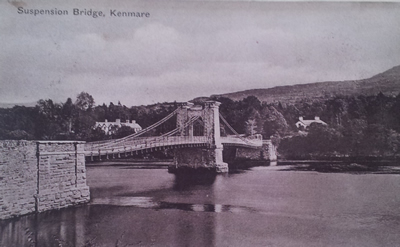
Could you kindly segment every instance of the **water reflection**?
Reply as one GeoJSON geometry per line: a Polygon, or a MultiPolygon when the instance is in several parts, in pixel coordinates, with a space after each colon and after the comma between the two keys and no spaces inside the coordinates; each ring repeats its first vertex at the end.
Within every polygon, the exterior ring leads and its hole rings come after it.
{"type": "Polygon", "coordinates": [[[213,212],[218,213],[225,212],[238,213],[247,211],[248,212],[255,212],[256,210],[252,208],[248,207],[230,205],[214,204],[199,204],[183,203],[179,203],[163,201],[154,201],[154,198],[150,197],[117,197],[113,198],[97,198],[92,201],[90,205],[97,205],[128,206],[158,210],[167,209],[176,209],[185,211],[206,212],[213,212]]]}
{"type": "Polygon", "coordinates": [[[195,212],[219,212],[221,207],[217,205],[193,205],[178,203],[159,202],[157,208],[150,213],[138,210],[133,207],[125,207],[100,205],[79,207],[72,210],[63,210],[46,213],[25,216],[20,218],[2,222],[0,229],[0,246],[14,247],[27,246],[41,247],[66,246],[125,246],[139,243],[146,246],[153,245],[161,246],[165,243],[174,244],[178,246],[213,246],[215,232],[214,225],[214,218],[211,214],[203,217],[186,217],[175,211],[165,214],[157,210],[162,209],[176,209],[195,212]]]}
{"type": "Polygon", "coordinates": [[[154,170],[126,169],[122,167],[88,167],[88,181],[92,194],[92,202],[87,205],[26,216],[10,220],[0,221],[0,246],[12,247],[17,246],[187,246],[396,246],[400,241],[399,233],[400,215],[398,210],[400,203],[398,175],[386,174],[374,174],[354,175],[343,173],[321,173],[313,172],[279,171],[288,168],[279,166],[273,167],[269,166],[249,168],[241,173],[235,173],[217,176],[208,174],[184,176],[168,174],[166,169],[154,170]]]}
{"type": "MultiPolygon", "coordinates": [[[[222,212],[243,210],[227,205],[199,204],[180,202],[158,201],[166,195],[182,196],[187,192],[199,191],[193,196],[213,198],[213,186],[216,176],[208,174],[200,175],[193,174],[189,176],[178,175],[174,177],[170,187],[145,191],[139,191],[135,188],[130,187],[130,181],[125,181],[126,186],[113,186],[108,190],[101,186],[93,186],[95,196],[89,205],[85,205],[16,218],[0,222],[0,246],[14,247],[27,246],[43,247],[52,246],[107,246],[148,245],[162,246],[167,245],[190,246],[215,246],[215,218],[212,214],[200,217],[190,217],[179,212],[222,212]],[[139,194],[146,194],[149,196],[136,196],[139,194]]],[[[166,171],[162,169],[163,176],[171,176],[166,171]]]]}
{"type": "Polygon", "coordinates": [[[217,174],[207,173],[202,174],[204,173],[199,174],[193,173],[188,173],[186,174],[175,174],[174,184],[173,189],[178,191],[185,190],[190,190],[194,187],[198,185],[211,187],[215,181],[217,174]]]}
{"type": "Polygon", "coordinates": [[[20,218],[1,221],[0,230],[0,246],[14,247],[25,246],[43,247],[62,246],[85,246],[84,216],[83,218],[82,216],[85,210],[82,206],[81,208],[73,208],[56,211],[52,211],[21,217],[20,218]]]}

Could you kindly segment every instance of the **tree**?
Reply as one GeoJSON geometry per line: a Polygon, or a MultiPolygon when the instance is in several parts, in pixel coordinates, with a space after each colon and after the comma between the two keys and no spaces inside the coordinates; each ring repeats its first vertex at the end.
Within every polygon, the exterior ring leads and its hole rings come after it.
{"type": "Polygon", "coordinates": [[[107,139],[107,137],[104,131],[99,127],[98,128],[92,129],[91,128],[85,140],[88,141],[96,141],[103,140],[107,139]]]}
{"type": "Polygon", "coordinates": [[[54,120],[58,117],[60,108],[61,108],[60,105],[53,103],[54,102],[50,99],[44,100],[42,99],[37,102],[37,106],[40,114],[41,114],[45,117],[50,120],[54,120]]]}
{"type": "Polygon", "coordinates": [[[80,109],[84,111],[88,111],[87,110],[92,108],[94,105],[95,104],[94,99],[91,95],[85,92],[81,92],[80,95],[79,93],[75,102],[75,105],[80,109]]]}
{"type": "Polygon", "coordinates": [[[391,142],[389,139],[390,136],[393,135],[390,130],[385,127],[384,125],[380,124],[371,124],[364,130],[363,148],[367,155],[372,155],[370,154],[382,156],[391,149],[394,150],[392,149],[394,148],[389,146],[391,142]]]}
{"type": "Polygon", "coordinates": [[[356,119],[358,118],[350,120],[349,120],[344,127],[343,132],[344,141],[342,143],[343,148],[348,151],[347,152],[347,153],[355,156],[359,156],[363,150],[362,143],[364,136],[364,132],[367,127],[367,121],[362,119],[356,119]]]}
{"type": "Polygon", "coordinates": [[[80,140],[87,140],[90,136],[96,121],[94,116],[93,115],[88,113],[89,112],[80,112],[75,120],[74,127],[74,131],[76,135],[76,137],[80,140]]]}
{"type": "Polygon", "coordinates": [[[309,132],[307,136],[306,136],[309,147],[310,146],[311,152],[321,155],[330,155],[342,151],[341,145],[342,139],[343,141],[342,135],[340,131],[334,128],[324,125],[316,123],[312,123],[309,127],[309,132]]]}
{"type": "Polygon", "coordinates": [[[399,132],[400,132],[400,110],[399,112],[400,106],[400,93],[399,93],[394,100],[394,101],[392,105],[389,109],[389,114],[391,115],[392,119],[392,124],[391,124],[393,129],[399,132]]]}
{"type": "Polygon", "coordinates": [[[294,158],[309,159],[311,153],[310,146],[308,145],[306,137],[300,136],[296,136],[292,137],[287,137],[282,139],[278,147],[278,153],[284,157],[288,159],[294,158]]]}
{"type": "Polygon", "coordinates": [[[332,114],[331,116],[331,120],[330,122],[335,124],[339,126],[342,125],[342,118],[343,114],[347,111],[346,106],[347,108],[345,99],[338,97],[335,98],[330,100],[329,100],[326,102],[327,106],[327,110],[332,114]]]}
{"type": "Polygon", "coordinates": [[[66,123],[67,127],[68,133],[71,133],[72,131],[72,126],[73,116],[75,113],[75,106],[72,102],[72,98],[68,98],[66,102],[63,104],[62,109],[62,117],[66,123]]]}
{"type": "Polygon", "coordinates": [[[387,142],[388,146],[388,152],[389,150],[391,151],[393,156],[395,157],[400,154],[400,134],[393,130],[389,130],[387,142]]]}
{"type": "Polygon", "coordinates": [[[36,137],[40,139],[55,139],[58,134],[62,132],[62,126],[61,107],[59,104],[55,104],[51,99],[45,100],[42,99],[37,102],[36,108],[39,113],[35,121],[35,127],[36,137]]]}
{"type": "Polygon", "coordinates": [[[257,129],[256,120],[254,119],[250,119],[246,121],[246,134],[251,136],[255,134],[256,134],[256,127],[257,129]]]}
{"type": "Polygon", "coordinates": [[[112,137],[114,138],[112,139],[121,138],[135,133],[135,130],[132,128],[128,126],[123,126],[121,127],[117,129],[116,129],[115,133],[113,133],[112,137]]]}
{"type": "Polygon", "coordinates": [[[243,104],[245,108],[253,108],[257,110],[259,110],[261,107],[261,103],[259,99],[255,96],[248,96],[242,100],[242,104],[243,104]]]}
{"type": "Polygon", "coordinates": [[[265,120],[263,124],[263,130],[262,132],[263,138],[268,139],[272,136],[276,134],[280,136],[284,135],[284,134],[288,128],[288,125],[285,118],[284,119],[283,115],[272,106],[269,106],[264,109],[263,108],[262,114],[265,120]]]}

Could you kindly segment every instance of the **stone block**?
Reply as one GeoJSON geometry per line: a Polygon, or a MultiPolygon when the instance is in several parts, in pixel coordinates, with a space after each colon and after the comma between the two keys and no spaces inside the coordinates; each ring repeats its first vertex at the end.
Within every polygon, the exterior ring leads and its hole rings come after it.
{"type": "MultiPolygon", "coordinates": [[[[36,204],[35,197],[38,182],[39,186],[38,207],[40,212],[50,209],[66,207],[89,199],[81,199],[85,196],[89,197],[89,190],[86,184],[86,176],[75,175],[75,165],[79,165],[78,174],[85,174],[85,159],[83,155],[78,155],[77,160],[74,154],[50,155],[40,155],[37,161],[36,152],[42,153],[57,152],[75,152],[75,144],[72,142],[46,142],[24,141],[0,141],[0,220],[17,215],[34,212],[36,204]],[[84,186],[77,188],[76,182],[77,178],[84,186]],[[39,171],[39,178],[37,175],[39,171]]],[[[79,143],[76,148],[83,151],[84,144],[79,143]]]]}
{"type": "Polygon", "coordinates": [[[85,198],[90,196],[90,193],[89,188],[86,188],[82,190],[82,197],[86,197],[85,198]]]}

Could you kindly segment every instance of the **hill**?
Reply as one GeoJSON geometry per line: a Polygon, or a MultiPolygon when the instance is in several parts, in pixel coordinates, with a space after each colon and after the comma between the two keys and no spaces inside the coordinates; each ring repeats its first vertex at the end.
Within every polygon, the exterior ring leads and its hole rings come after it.
{"type": "Polygon", "coordinates": [[[342,96],[359,95],[375,95],[381,92],[387,95],[396,95],[400,93],[400,66],[397,66],[384,72],[367,79],[347,81],[336,81],[320,82],[305,84],[301,84],[289,86],[281,86],[264,89],[254,89],[225,94],[213,95],[210,97],[226,97],[236,101],[247,97],[251,95],[256,96],[260,101],[273,102],[281,101],[282,102],[292,103],[305,98],[311,99],[326,98],[342,95],[342,96]]]}
{"type": "Polygon", "coordinates": [[[4,103],[0,102],[0,108],[14,108],[12,107],[17,106],[34,107],[35,106],[37,102],[32,102],[16,103],[4,103]]]}

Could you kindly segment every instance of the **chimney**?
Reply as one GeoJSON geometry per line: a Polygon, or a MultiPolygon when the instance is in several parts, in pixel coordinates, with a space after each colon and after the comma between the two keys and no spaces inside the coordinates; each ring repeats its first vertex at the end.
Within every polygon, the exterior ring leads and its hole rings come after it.
{"type": "Polygon", "coordinates": [[[126,123],[129,123],[131,121],[127,120],[126,119],[126,123]]]}
{"type": "Polygon", "coordinates": [[[320,117],[316,116],[315,115],[315,120],[318,121],[320,120],[320,117]]]}
{"type": "Polygon", "coordinates": [[[106,124],[108,121],[106,118],[105,120],[106,124]]]}
{"type": "Polygon", "coordinates": [[[135,124],[136,122],[136,120],[132,120],[132,123],[135,124]]]}
{"type": "Polygon", "coordinates": [[[302,116],[298,118],[300,119],[298,120],[303,121],[303,117],[302,116]]]}
{"type": "Polygon", "coordinates": [[[121,121],[120,119],[116,119],[116,124],[119,125],[121,121]]]}

